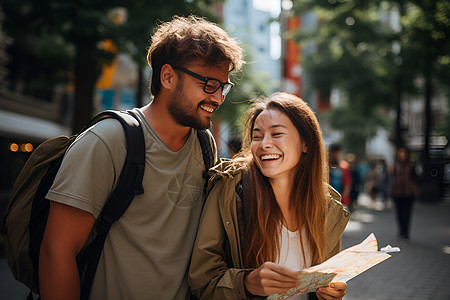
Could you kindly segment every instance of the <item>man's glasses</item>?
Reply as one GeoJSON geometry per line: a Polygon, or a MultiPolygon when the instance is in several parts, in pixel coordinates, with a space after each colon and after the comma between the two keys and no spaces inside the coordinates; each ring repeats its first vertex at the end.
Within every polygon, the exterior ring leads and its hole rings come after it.
{"type": "Polygon", "coordinates": [[[172,66],[172,68],[181,70],[181,71],[204,82],[204,92],[209,94],[213,94],[220,88],[222,88],[222,94],[224,98],[229,92],[234,85],[232,82],[222,82],[219,80],[214,78],[206,77],[205,77],[194,72],[193,72],[181,67],[176,67],[172,66]]]}

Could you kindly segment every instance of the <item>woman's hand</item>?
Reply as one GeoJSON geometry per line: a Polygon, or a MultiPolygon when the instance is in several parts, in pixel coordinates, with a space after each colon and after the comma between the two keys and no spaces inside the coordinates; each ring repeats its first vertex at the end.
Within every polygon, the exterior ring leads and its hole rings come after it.
{"type": "Polygon", "coordinates": [[[343,282],[334,282],[327,286],[319,288],[316,292],[316,294],[320,300],[329,300],[342,299],[346,293],[345,291],[347,286],[347,284],[343,282]]]}
{"type": "Polygon", "coordinates": [[[299,278],[299,274],[295,271],[291,269],[272,262],[265,262],[263,265],[246,275],[244,279],[244,286],[249,293],[260,296],[267,296],[272,294],[285,292],[291,288],[296,286],[300,283],[299,278]]]}

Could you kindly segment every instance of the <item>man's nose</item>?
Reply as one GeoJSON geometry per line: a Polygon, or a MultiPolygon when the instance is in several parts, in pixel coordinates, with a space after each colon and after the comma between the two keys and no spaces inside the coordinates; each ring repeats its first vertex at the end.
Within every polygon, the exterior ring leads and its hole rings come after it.
{"type": "Polygon", "coordinates": [[[219,88],[217,91],[212,94],[212,97],[214,101],[219,106],[224,102],[225,98],[222,93],[223,89],[224,88],[219,88]]]}

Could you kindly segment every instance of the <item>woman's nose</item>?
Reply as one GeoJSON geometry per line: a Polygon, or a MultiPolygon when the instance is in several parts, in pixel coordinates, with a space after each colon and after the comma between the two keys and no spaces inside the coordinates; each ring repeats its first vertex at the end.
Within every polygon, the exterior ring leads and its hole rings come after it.
{"type": "Polygon", "coordinates": [[[261,148],[264,149],[268,149],[272,147],[272,141],[270,137],[271,136],[264,136],[263,140],[261,142],[261,148]]]}

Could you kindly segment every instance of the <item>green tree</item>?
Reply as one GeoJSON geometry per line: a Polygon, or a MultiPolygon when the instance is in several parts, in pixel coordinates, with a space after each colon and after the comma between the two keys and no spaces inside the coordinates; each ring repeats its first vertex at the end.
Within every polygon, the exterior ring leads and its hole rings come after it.
{"type": "MultiPolygon", "coordinates": [[[[15,73],[11,74],[13,88],[21,90],[26,93],[33,93],[32,87],[37,85],[36,90],[49,92],[56,83],[67,83],[69,75],[73,80],[74,87],[72,128],[75,133],[89,120],[93,111],[93,101],[96,83],[99,77],[103,65],[110,63],[117,52],[100,47],[101,41],[110,40],[123,52],[123,45],[136,51],[136,57],[141,54],[145,57],[145,47],[142,43],[148,43],[149,38],[156,19],[167,20],[174,14],[184,14],[202,9],[214,1],[211,0],[162,0],[154,1],[132,0],[126,2],[115,0],[100,0],[96,1],[80,0],[44,0],[38,1],[26,0],[20,1],[6,0],[2,3],[5,14],[5,32],[14,39],[14,44],[10,50],[13,55],[12,64],[18,64],[10,67],[15,73]],[[117,8],[130,6],[129,15],[125,23],[117,21],[113,13],[117,8]],[[42,72],[48,67],[49,72],[42,72]],[[31,85],[23,89],[23,85],[31,85]],[[42,87],[42,83],[49,86],[42,87]]],[[[50,98],[47,93],[44,98],[50,98]]]]}
{"type": "Polygon", "coordinates": [[[313,89],[317,89],[323,97],[329,97],[333,88],[341,90],[341,106],[329,113],[328,119],[333,127],[343,132],[344,138],[344,146],[360,156],[365,154],[364,145],[366,140],[374,136],[380,127],[386,127],[387,123],[385,119],[386,114],[378,115],[379,107],[388,107],[395,103],[395,96],[393,92],[394,82],[393,74],[389,72],[392,54],[392,44],[396,34],[382,21],[380,13],[383,9],[378,1],[297,1],[294,6],[299,14],[312,11],[316,14],[319,21],[317,27],[309,31],[302,31],[295,36],[304,49],[303,65],[313,89]]]}
{"type": "Polygon", "coordinates": [[[21,2],[20,5],[17,1],[5,0],[2,4],[5,15],[4,17],[3,30],[11,39],[10,45],[7,47],[9,59],[8,70],[10,88],[19,92],[39,97],[48,101],[52,95],[54,86],[59,83],[67,82],[67,71],[69,67],[69,59],[73,52],[70,48],[66,46],[64,40],[59,36],[53,35],[48,29],[43,30],[39,14],[34,4],[28,1],[21,2]]]}
{"type": "MultiPolygon", "coordinates": [[[[401,114],[400,101],[406,94],[422,93],[425,99],[426,124],[424,133],[426,137],[424,156],[428,160],[429,138],[431,127],[431,117],[430,104],[433,93],[438,86],[448,91],[450,55],[449,39],[450,33],[450,3],[445,0],[412,0],[385,1],[365,0],[352,0],[348,1],[334,0],[323,1],[299,0],[294,2],[297,13],[313,11],[318,17],[320,23],[313,31],[299,34],[296,38],[304,45],[313,45],[313,50],[304,56],[304,66],[311,78],[312,86],[326,96],[334,87],[343,91],[346,96],[343,107],[331,113],[331,123],[338,129],[342,129],[345,136],[353,134],[351,127],[341,128],[347,122],[335,122],[344,116],[356,116],[360,118],[360,126],[376,127],[385,125],[387,118],[376,118],[376,112],[394,107],[397,111],[395,143],[402,144],[399,118],[401,114]],[[390,24],[392,15],[396,10],[400,15],[400,24],[390,24]],[[412,84],[417,77],[424,79],[425,83],[421,90],[412,84]]],[[[363,130],[364,139],[370,138],[375,132],[363,130]]]]}
{"type": "Polygon", "coordinates": [[[403,64],[411,66],[410,70],[416,76],[424,79],[424,84],[420,91],[423,95],[425,104],[425,124],[423,156],[424,171],[426,175],[429,168],[430,136],[434,128],[445,128],[445,124],[432,124],[431,101],[437,89],[442,88],[448,97],[450,70],[450,2],[446,0],[414,0],[406,1],[402,0],[397,2],[400,9],[402,30],[400,36],[401,51],[400,55],[403,64]]]}

